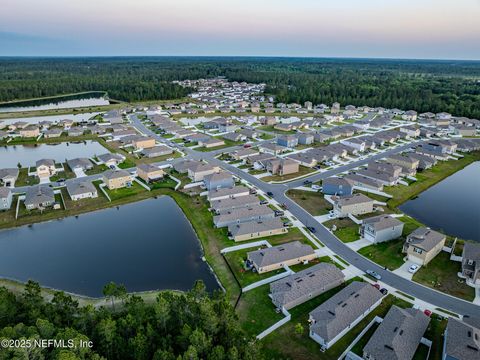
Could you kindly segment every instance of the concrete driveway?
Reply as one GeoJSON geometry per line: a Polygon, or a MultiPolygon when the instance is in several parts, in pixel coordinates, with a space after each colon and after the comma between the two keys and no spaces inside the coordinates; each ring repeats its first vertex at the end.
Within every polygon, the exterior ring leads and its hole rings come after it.
{"type": "Polygon", "coordinates": [[[350,242],[345,244],[349,247],[349,248],[355,251],[357,251],[367,246],[369,246],[373,244],[372,242],[363,238],[356,241],[350,242]]]}
{"type": "Polygon", "coordinates": [[[414,274],[410,273],[408,270],[410,266],[415,264],[416,265],[420,267],[415,271],[419,271],[421,266],[411,261],[409,261],[407,260],[401,267],[393,271],[393,273],[398,275],[406,279],[411,280],[414,274]]]}

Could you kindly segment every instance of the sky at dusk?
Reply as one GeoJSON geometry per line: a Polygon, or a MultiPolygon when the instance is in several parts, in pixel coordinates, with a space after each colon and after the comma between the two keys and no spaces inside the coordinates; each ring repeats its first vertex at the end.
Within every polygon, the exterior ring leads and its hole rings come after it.
{"type": "Polygon", "coordinates": [[[438,59],[480,59],[480,0],[221,0],[0,0],[0,56],[77,56],[166,55],[348,57],[425,58],[438,59]]]}

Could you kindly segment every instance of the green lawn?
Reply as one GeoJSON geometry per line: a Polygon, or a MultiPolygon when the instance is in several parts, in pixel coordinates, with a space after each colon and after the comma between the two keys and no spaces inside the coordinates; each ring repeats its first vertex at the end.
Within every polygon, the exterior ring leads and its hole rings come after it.
{"type": "Polygon", "coordinates": [[[112,201],[118,200],[126,197],[130,197],[142,192],[146,192],[147,190],[137,183],[136,182],[132,182],[132,186],[113,190],[109,190],[108,188],[104,188],[107,193],[112,201]]]}
{"type": "Polygon", "coordinates": [[[15,184],[16,187],[25,186],[30,185],[28,186],[34,185],[39,183],[39,178],[35,176],[28,176],[28,168],[21,168],[19,171],[19,175],[15,184]]]}
{"type": "Polygon", "coordinates": [[[327,228],[331,229],[334,224],[337,228],[334,233],[341,241],[346,243],[355,241],[360,238],[359,231],[359,226],[350,219],[349,218],[337,219],[330,220],[324,223],[327,228]]]}
{"type": "Polygon", "coordinates": [[[358,341],[352,348],[351,351],[361,357],[363,356],[363,349],[366,345],[379,326],[381,324],[377,323],[374,323],[368,330],[358,341]]]}
{"type": "Polygon", "coordinates": [[[461,263],[452,261],[449,258],[450,254],[443,251],[433,259],[427,266],[423,266],[417,271],[413,277],[413,280],[417,282],[445,293],[470,301],[474,300],[475,294],[474,288],[466,285],[463,280],[458,278],[457,273],[461,271],[461,263]]]}
{"type": "Polygon", "coordinates": [[[286,192],[287,196],[293,200],[312,215],[317,216],[326,214],[333,209],[332,205],[328,201],[324,199],[323,193],[291,189],[286,192]]]}
{"type": "Polygon", "coordinates": [[[401,237],[400,239],[393,240],[386,242],[381,243],[368,246],[361,249],[358,252],[362,255],[368,258],[374,262],[382,266],[386,267],[390,270],[394,270],[400,267],[404,263],[403,259],[405,255],[402,251],[404,241],[401,237]]]}

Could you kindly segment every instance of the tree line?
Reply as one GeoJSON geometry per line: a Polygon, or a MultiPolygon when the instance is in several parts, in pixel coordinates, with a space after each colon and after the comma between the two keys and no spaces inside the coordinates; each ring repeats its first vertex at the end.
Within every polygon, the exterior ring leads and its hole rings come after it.
{"type": "Polygon", "coordinates": [[[93,347],[52,348],[42,349],[0,348],[0,359],[59,359],[63,360],[84,359],[98,360],[102,359],[137,360],[149,359],[160,360],[193,360],[202,359],[211,360],[262,359],[259,348],[253,340],[245,337],[238,324],[237,317],[232,307],[221,291],[209,296],[202,282],[197,282],[191,291],[185,293],[169,291],[160,293],[152,304],[147,304],[138,295],[127,295],[126,289],[113,283],[107,284],[104,289],[104,293],[111,302],[111,306],[95,307],[91,305],[80,307],[78,301],[61,291],[55,292],[50,302],[43,299],[38,282],[29,281],[21,294],[17,295],[0,286],[0,339],[49,339],[64,340],[66,345],[72,339],[74,344],[92,342],[93,347]]]}
{"type": "Polygon", "coordinates": [[[242,58],[194,57],[122,57],[115,58],[0,58],[0,101],[50,96],[85,91],[107,91],[111,98],[131,102],[142,100],[173,99],[186,96],[191,90],[172,84],[173,80],[193,79],[225,76],[231,80],[267,83],[267,93],[277,96],[277,101],[302,103],[306,101],[330,104],[336,100],[343,104],[378,106],[423,112],[429,111],[436,112],[446,111],[458,116],[480,118],[480,61],[381,60],[375,59],[242,58]]]}

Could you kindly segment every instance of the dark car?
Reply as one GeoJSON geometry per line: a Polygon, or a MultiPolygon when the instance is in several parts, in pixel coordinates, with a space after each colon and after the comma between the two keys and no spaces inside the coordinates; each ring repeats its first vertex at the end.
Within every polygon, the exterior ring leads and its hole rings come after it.
{"type": "Polygon", "coordinates": [[[263,205],[268,204],[268,201],[266,200],[261,200],[260,203],[260,205],[263,205]]]}
{"type": "Polygon", "coordinates": [[[388,294],[388,290],[386,288],[382,288],[381,290],[380,288],[380,292],[384,295],[387,295],[388,294]]]}
{"type": "Polygon", "coordinates": [[[311,185],[312,183],[312,181],[308,180],[306,180],[302,183],[305,185],[311,185]]]}
{"type": "Polygon", "coordinates": [[[274,196],[273,192],[269,192],[271,191],[267,192],[267,194],[269,197],[273,197],[274,196]]]}
{"type": "Polygon", "coordinates": [[[312,233],[315,233],[316,231],[315,227],[310,226],[306,228],[312,233]]]}

